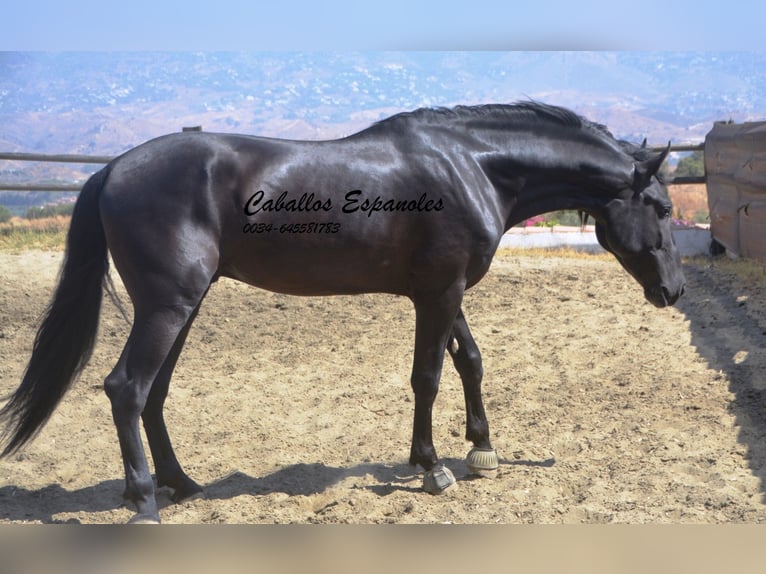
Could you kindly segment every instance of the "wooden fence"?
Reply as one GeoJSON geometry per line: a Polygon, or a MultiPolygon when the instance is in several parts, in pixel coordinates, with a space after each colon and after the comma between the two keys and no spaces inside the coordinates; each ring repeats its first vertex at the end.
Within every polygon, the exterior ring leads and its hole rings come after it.
{"type": "MultiPolygon", "coordinates": [[[[766,122],[740,124],[716,123],[702,144],[671,145],[671,151],[676,152],[704,151],[705,175],[700,177],[678,177],[668,183],[676,185],[689,184],[707,184],[712,237],[731,254],[766,261],[766,122]]],[[[112,160],[113,156],[63,154],[11,153],[0,152],[0,160],[16,161],[57,162],[76,164],[105,164],[112,160]]],[[[0,191],[47,191],[78,192],[84,183],[35,183],[21,184],[0,182],[0,191]]],[[[201,131],[201,127],[191,127],[182,131],[201,131]]],[[[651,147],[656,151],[663,150],[664,146],[651,147]]]]}
{"type": "MultiPolygon", "coordinates": [[[[15,161],[43,162],[81,164],[107,164],[115,157],[109,156],[66,154],[48,154],[30,153],[0,152],[0,160],[15,161]]],[[[8,183],[0,182],[0,191],[34,191],[57,192],[79,192],[85,182],[77,183],[8,183]]],[[[677,152],[692,151],[699,151],[704,149],[704,144],[681,144],[671,146],[671,151],[677,152]]],[[[684,177],[674,179],[671,184],[684,184],[705,183],[705,177],[684,177]]],[[[184,127],[182,131],[201,131],[201,127],[184,127]]],[[[657,151],[666,149],[663,147],[653,147],[657,151]]]]}
{"type": "MultiPolygon", "coordinates": [[[[65,154],[10,153],[0,152],[0,160],[17,161],[70,163],[75,164],[105,164],[112,160],[112,156],[96,156],[65,154]]],[[[83,183],[73,183],[69,184],[59,183],[50,183],[46,184],[38,183],[21,184],[15,183],[4,183],[0,182],[0,191],[39,191],[52,192],[77,192],[81,190],[83,183]]]]}
{"type": "MultiPolygon", "coordinates": [[[[0,160],[80,164],[107,164],[116,156],[66,154],[48,154],[32,153],[0,152],[0,160]]],[[[0,191],[35,191],[58,192],[79,192],[85,183],[51,183],[45,184],[39,183],[21,184],[0,182],[0,191]]],[[[195,132],[202,131],[202,126],[182,127],[182,132],[195,132]]]]}

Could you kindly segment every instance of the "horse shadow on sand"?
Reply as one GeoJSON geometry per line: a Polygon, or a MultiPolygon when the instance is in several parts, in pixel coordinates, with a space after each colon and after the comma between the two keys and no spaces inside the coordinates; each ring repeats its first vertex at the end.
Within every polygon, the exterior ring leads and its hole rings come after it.
{"type": "MultiPolygon", "coordinates": [[[[319,494],[348,478],[372,476],[376,484],[365,484],[351,487],[366,489],[381,497],[400,491],[421,493],[422,474],[407,464],[364,463],[351,467],[334,467],[319,463],[298,463],[279,469],[260,478],[236,471],[204,486],[204,497],[209,500],[223,500],[245,495],[267,495],[273,493],[282,493],[292,496],[307,496],[319,494]]],[[[121,495],[125,481],[116,479],[103,481],[95,485],[71,491],[55,484],[36,490],[29,490],[16,486],[0,487],[0,519],[17,522],[68,523],[79,523],[77,519],[61,520],[54,517],[62,513],[101,512],[114,510],[124,504],[121,495]]],[[[464,459],[444,458],[443,462],[454,472],[458,482],[474,480],[469,474],[464,459]]],[[[528,460],[508,460],[501,458],[500,465],[551,467],[556,463],[554,459],[538,461],[528,460]]],[[[167,489],[158,489],[157,502],[161,509],[173,504],[167,489]]]]}
{"type": "Polygon", "coordinates": [[[739,442],[746,447],[745,457],[751,471],[761,481],[761,501],[766,503],[766,324],[761,324],[747,311],[748,296],[734,291],[723,275],[711,275],[707,269],[715,261],[704,259],[687,262],[684,269],[688,283],[688,294],[680,299],[677,306],[690,322],[691,340],[699,355],[706,360],[710,368],[722,374],[721,380],[729,380],[729,389],[734,396],[728,410],[735,416],[739,442]]]}

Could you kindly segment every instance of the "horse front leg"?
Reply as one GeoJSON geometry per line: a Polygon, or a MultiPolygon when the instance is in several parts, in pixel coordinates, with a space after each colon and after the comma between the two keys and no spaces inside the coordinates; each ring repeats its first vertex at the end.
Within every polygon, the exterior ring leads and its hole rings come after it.
{"type": "Polygon", "coordinates": [[[490,441],[489,426],[482,400],[481,387],[483,372],[481,354],[473,338],[461,309],[456,317],[451,337],[447,349],[460,376],[464,392],[466,408],[466,439],[472,442],[474,446],[469,452],[466,458],[469,471],[475,475],[490,478],[496,477],[499,464],[497,454],[490,441]]]}
{"type": "Polygon", "coordinates": [[[432,407],[438,391],[445,351],[451,328],[462,301],[463,285],[457,284],[439,296],[425,296],[414,298],[416,317],[415,344],[411,382],[415,400],[412,442],[410,456],[410,465],[421,465],[425,471],[423,482],[423,490],[432,494],[441,494],[457,485],[452,472],[439,461],[433,442],[432,433],[432,407]]]}

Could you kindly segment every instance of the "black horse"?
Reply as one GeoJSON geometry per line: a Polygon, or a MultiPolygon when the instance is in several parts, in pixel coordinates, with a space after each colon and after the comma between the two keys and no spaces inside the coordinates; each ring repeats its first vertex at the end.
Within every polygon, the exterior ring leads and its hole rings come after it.
{"type": "Polygon", "coordinates": [[[331,141],[295,141],[206,133],[181,133],[154,139],[120,156],[90,178],[78,198],[68,235],[66,256],[56,292],[39,329],[24,379],[0,413],[6,425],[4,456],[17,450],[37,433],[88,360],[94,344],[103,290],[113,294],[108,278],[108,251],[133,302],[134,318],[131,333],[117,364],[105,381],[127,476],[124,496],[138,506],[133,521],[160,521],[153,482],[140,436],[141,418],[155,465],[157,483],[174,489],[175,501],[199,495],[202,488],[185,474],[175,457],[163,418],[163,407],[173,370],[191,325],[211,284],[222,275],[277,292],[303,296],[384,292],[410,297],[415,306],[416,328],[411,382],[415,401],[410,463],[424,467],[424,490],[438,494],[456,483],[454,477],[439,461],[432,440],[432,406],[437,393],[445,352],[449,353],[462,380],[466,406],[466,438],[473,443],[467,464],[474,473],[491,475],[498,466],[481,397],[482,360],[460,307],[464,292],[485,276],[504,231],[531,216],[559,209],[580,209],[595,218],[598,240],[644,288],[645,298],[657,307],[672,305],[684,291],[684,276],[670,229],[671,201],[656,173],[668,152],[656,153],[615,139],[606,129],[565,109],[533,102],[426,110],[397,114],[349,137],[331,141]]]}

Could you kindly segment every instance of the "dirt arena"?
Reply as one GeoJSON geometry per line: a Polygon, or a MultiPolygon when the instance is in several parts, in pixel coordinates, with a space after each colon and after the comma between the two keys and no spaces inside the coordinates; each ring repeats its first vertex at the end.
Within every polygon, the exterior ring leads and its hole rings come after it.
{"type": "MultiPolygon", "coordinates": [[[[459,380],[448,357],[433,418],[436,449],[458,477],[458,489],[440,497],[420,492],[421,477],[407,465],[413,405],[409,382],[415,316],[408,300],[381,295],[308,299],[271,294],[224,279],[212,287],[179,362],[166,408],[169,427],[182,465],[205,489],[207,498],[174,505],[162,489],[158,496],[165,523],[765,523],[766,430],[766,273],[761,265],[704,258],[685,260],[688,290],[676,308],[657,310],[645,301],[637,284],[614,261],[602,256],[531,256],[500,252],[488,276],[465,297],[464,310],[484,357],[484,399],[501,465],[495,480],[466,477],[463,398],[459,380]]],[[[20,453],[0,461],[0,523],[117,523],[129,520],[133,510],[122,505],[123,468],[102,381],[116,360],[129,328],[108,300],[104,305],[100,334],[92,362],[37,439],[20,453]]],[[[0,395],[16,388],[30,352],[36,321],[50,296],[62,254],[40,250],[16,254],[0,253],[0,395]]]]}

